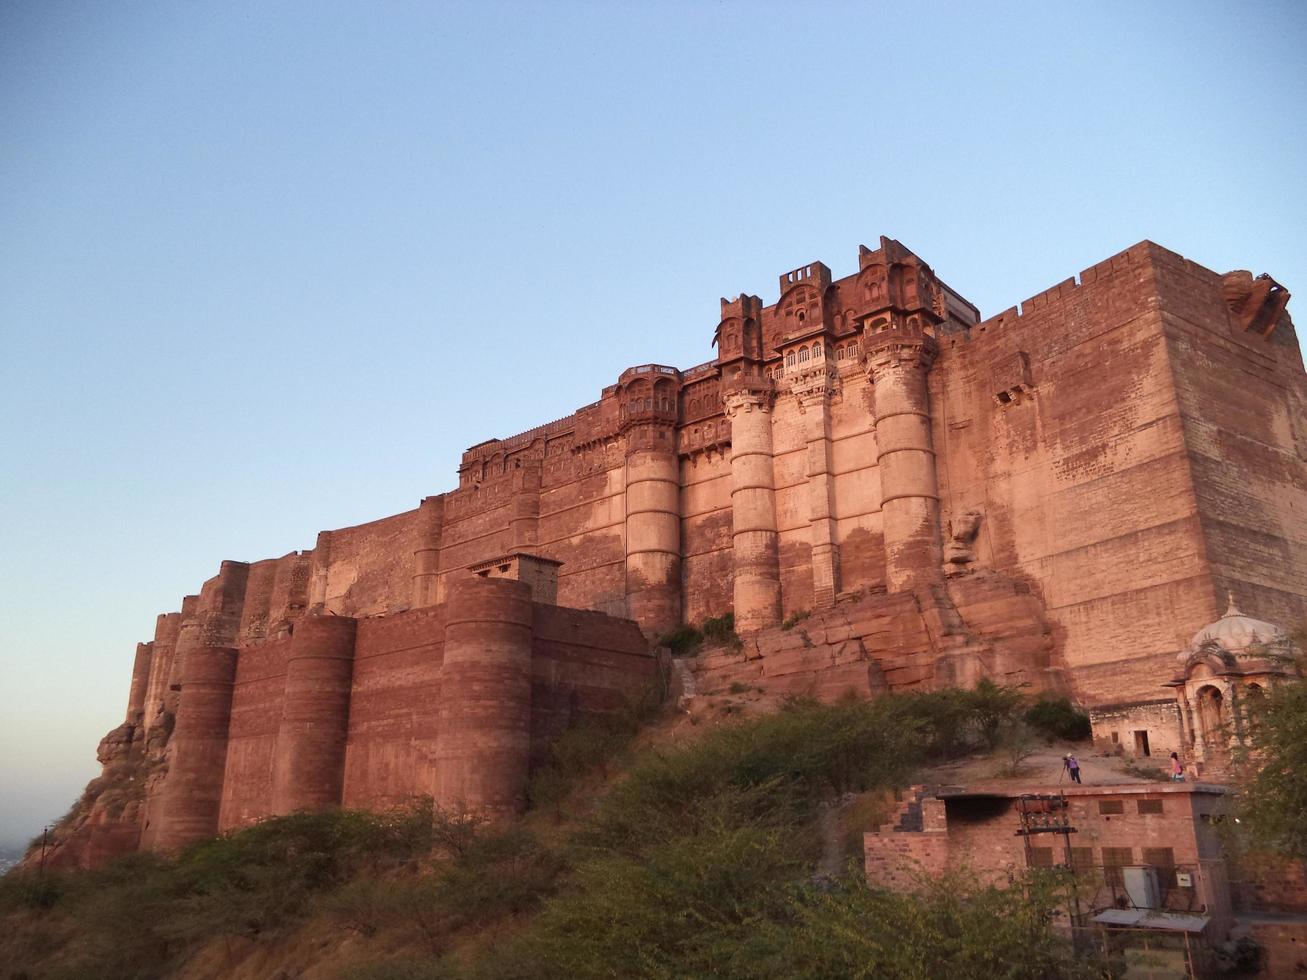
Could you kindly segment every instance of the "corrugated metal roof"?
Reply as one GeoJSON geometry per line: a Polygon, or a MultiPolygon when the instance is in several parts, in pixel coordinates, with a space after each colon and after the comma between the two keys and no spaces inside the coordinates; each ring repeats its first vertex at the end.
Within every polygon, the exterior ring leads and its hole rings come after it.
{"type": "Polygon", "coordinates": [[[1147,909],[1108,909],[1095,915],[1093,921],[1104,925],[1175,932],[1202,933],[1210,920],[1208,916],[1176,913],[1147,909]]]}

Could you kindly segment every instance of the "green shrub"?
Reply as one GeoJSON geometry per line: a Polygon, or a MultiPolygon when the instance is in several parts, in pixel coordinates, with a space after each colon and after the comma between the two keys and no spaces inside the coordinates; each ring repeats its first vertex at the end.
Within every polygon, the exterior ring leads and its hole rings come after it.
{"type": "Polygon", "coordinates": [[[348,968],[341,974],[341,980],[453,980],[463,974],[456,964],[448,963],[429,957],[415,956],[404,956],[374,963],[363,964],[348,968]]]}
{"type": "Polygon", "coordinates": [[[532,770],[528,786],[528,804],[533,809],[554,809],[557,817],[562,818],[560,807],[581,779],[593,773],[607,779],[610,765],[624,753],[644,723],[658,711],[661,701],[658,691],[650,687],[633,699],[628,700],[620,710],[608,714],[585,717],[563,732],[550,743],[545,760],[532,770]]]}
{"type": "MultiPolygon", "coordinates": [[[[758,936],[774,928],[791,956],[801,945],[791,924],[813,898],[803,886],[817,859],[816,806],[823,797],[900,785],[928,757],[947,757],[979,747],[1012,720],[1020,704],[1013,691],[992,686],[975,691],[952,691],[830,704],[794,698],[779,712],[715,731],[687,745],[645,753],[601,803],[575,840],[569,886],[549,901],[525,933],[477,961],[472,972],[479,977],[789,976],[780,959],[759,958],[758,936]]],[[[832,976],[851,975],[834,969],[793,975],[832,976]]],[[[851,893],[865,907],[869,898],[856,891],[851,893]]],[[[1016,959],[1018,950],[1009,943],[1004,951],[1016,959]]],[[[920,913],[908,907],[900,915],[920,913]]]]}
{"type": "Polygon", "coordinates": [[[808,610],[798,610],[793,612],[782,621],[780,628],[784,631],[789,631],[800,622],[808,618],[812,613],[808,610]]]}
{"type": "MultiPolygon", "coordinates": [[[[149,978],[175,973],[198,946],[217,937],[240,935],[260,940],[281,934],[315,912],[329,915],[346,929],[423,947],[427,955],[360,966],[350,974],[358,980],[444,980],[448,978],[752,977],[759,976],[1075,976],[1048,935],[1047,899],[1035,884],[1005,892],[941,890],[920,897],[884,895],[862,886],[860,874],[824,893],[808,884],[821,850],[817,806],[840,793],[884,792],[907,781],[917,766],[991,745],[1023,714],[1011,689],[983,685],[974,691],[947,691],[829,704],[794,698],[775,713],[719,728],[688,744],[650,748],[634,757],[624,778],[612,784],[562,852],[547,848],[520,827],[489,829],[468,814],[442,813],[429,802],[384,815],[339,810],[282,817],[188,849],[171,859],[141,853],[96,872],[51,876],[40,896],[4,879],[0,899],[11,936],[0,935],[0,957],[13,971],[55,977],[149,978]],[[488,928],[496,940],[477,956],[454,946],[488,928]]],[[[647,705],[639,704],[560,739],[540,772],[553,774],[557,789],[626,750],[647,705]]]]}
{"type": "Polygon", "coordinates": [[[654,641],[654,645],[666,647],[670,650],[673,657],[682,657],[695,655],[702,646],[704,639],[702,632],[691,625],[685,624],[657,636],[654,641]]]}
{"type": "Polygon", "coordinates": [[[461,932],[485,928],[504,918],[534,910],[543,896],[551,892],[562,869],[561,858],[541,846],[532,835],[520,829],[511,828],[503,830],[483,830],[475,835],[459,853],[425,873],[359,877],[325,896],[318,906],[347,928],[369,937],[383,930],[420,944],[431,954],[443,953],[461,932]]]}
{"type": "Polygon", "coordinates": [[[1253,846],[1301,860],[1307,860],[1307,821],[1302,818],[1307,809],[1307,683],[1300,682],[1275,685],[1257,716],[1257,723],[1253,731],[1253,747],[1258,765],[1254,775],[1239,795],[1237,806],[1243,834],[1253,846]]]}
{"type": "Polygon", "coordinates": [[[728,612],[722,616],[705,619],[698,627],[688,624],[681,625],[656,637],[654,641],[654,645],[668,647],[674,657],[694,656],[706,642],[714,645],[739,646],[742,642],[736,633],[733,612],[728,612]]]}
{"type": "MultiPolygon", "coordinates": [[[[58,977],[145,978],[166,975],[200,944],[219,936],[258,937],[281,933],[312,912],[323,895],[361,875],[413,867],[433,847],[441,817],[428,800],[409,808],[381,814],[342,810],[298,814],[269,820],[242,831],[194,845],[171,859],[144,852],[128,855],[95,872],[50,872],[42,876],[40,897],[43,934],[62,941],[52,957],[30,945],[18,948],[6,943],[1,958],[34,975],[58,977]],[[36,970],[36,961],[51,963],[36,970]]],[[[14,915],[13,896],[22,894],[22,885],[5,878],[0,893],[0,909],[14,915]]]]}
{"type": "Polygon", "coordinates": [[[720,617],[705,619],[700,627],[705,642],[727,646],[739,646],[741,641],[735,630],[735,624],[733,612],[729,612],[720,617]]]}
{"type": "Polygon", "coordinates": [[[1091,724],[1088,716],[1074,707],[1068,698],[1051,699],[1041,698],[1029,707],[1025,714],[1025,720],[1034,729],[1047,737],[1077,741],[1088,739],[1091,735],[1091,724]]]}

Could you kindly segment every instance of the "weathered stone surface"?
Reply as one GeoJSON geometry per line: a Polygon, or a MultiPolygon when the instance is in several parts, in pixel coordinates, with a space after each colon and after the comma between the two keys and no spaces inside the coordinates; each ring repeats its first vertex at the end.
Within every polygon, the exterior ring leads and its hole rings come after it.
{"type": "MultiPolygon", "coordinates": [[[[1170,662],[1233,590],[1249,613],[1285,625],[1307,621],[1307,383],[1283,288],[1243,272],[1223,276],[1145,241],[987,320],[902,244],[884,237],[841,279],[819,261],[783,274],[774,305],[748,294],[721,302],[714,360],[685,370],[651,363],[626,369],[590,406],[514,436],[477,443],[462,456],[455,491],[425,498],[416,509],[354,527],[321,532],[313,549],[251,563],[228,561],[138,648],[128,703],[133,733],[150,762],[141,838],[150,847],[176,758],[180,681],[191,652],[217,647],[238,649],[218,825],[235,827],[297,800],[322,799],[301,785],[274,807],[282,730],[292,739],[291,687],[349,704],[343,761],[328,764],[346,805],[382,806],[439,786],[444,606],[455,582],[494,557],[526,551],[558,565],[557,612],[535,613],[530,663],[532,758],[575,712],[603,709],[652,672],[653,659],[620,634],[634,618],[648,634],[733,611],[745,642],[697,663],[705,688],[731,678],[831,697],[844,685],[866,692],[993,679],[1068,693],[1086,705],[1156,701],[1170,662]],[[357,619],[351,674],[288,682],[288,647],[306,616],[357,619]],[[576,616],[565,635],[541,634],[541,621],[576,616]]],[[[122,732],[105,744],[110,756],[121,751],[122,732]]]]}

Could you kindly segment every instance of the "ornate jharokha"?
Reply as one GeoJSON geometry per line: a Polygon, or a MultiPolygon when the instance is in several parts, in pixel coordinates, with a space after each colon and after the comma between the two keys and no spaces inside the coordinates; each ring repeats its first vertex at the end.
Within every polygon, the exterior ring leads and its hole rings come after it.
{"type": "Polygon", "coordinates": [[[127,719],[101,746],[107,773],[144,762],[145,797],[125,812],[92,809],[59,860],[86,863],[137,845],[163,848],[298,807],[386,806],[420,793],[502,814],[521,806],[526,774],[560,730],[617,705],[656,675],[656,639],[670,629],[731,613],[742,641],[693,662],[703,689],[739,681],[773,690],[830,697],[993,680],[1066,693],[1090,709],[1099,741],[1125,750],[1207,756],[1245,726],[1254,687],[1282,679],[1246,649],[1192,647],[1194,629],[1218,619],[1228,589],[1268,623],[1307,623],[1307,384],[1283,286],[1247,272],[1217,273],[1145,241],[988,319],[903,244],[884,237],[842,278],[817,261],[780,275],[774,303],[747,293],[720,302],[712,359],[690,368],[644,363],[627,369],[569,416],[474,445],[462,455],[455,489],[425,497],[412,511],[321,533],[312,549],[254,562],[232,561],[159,622],[135,658],[127,719]]]}

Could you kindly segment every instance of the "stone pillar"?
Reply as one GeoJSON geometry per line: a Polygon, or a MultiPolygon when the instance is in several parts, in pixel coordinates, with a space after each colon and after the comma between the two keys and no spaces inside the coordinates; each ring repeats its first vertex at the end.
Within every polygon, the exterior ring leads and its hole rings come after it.
{"type": "Polygon", "coordinates": [[[125,722],[132,724],[139,724],[143,721],[153,658],[154,642],[137,643],[132,674],[125,722]]]}
{"type": "Polygon", "coordinates": [[[833,474],[829,407],[830,393],[827,383],[817,383],[796,392],[804,422],[805,440],[807,444],[807,485],[814,609],[832,606],[840,589],[838,541],[833,510],[833,474]]]}
{"type": "Polygon", "coordinates": [[[939,518],[939,499],[932,437],[927,375],[939,348],[933,337],[903,328],[864,337],[867,374],[873,386],[875,432],[882,492],[882,512],[886,560],[887,587],[890,592],[908,591],[935,583],[942,578],[942,549],[939,518]]]}
{"type": "Polygon", "coordinates": [[[443,529],[444,495],[424,498],[419,507],[417,539],[414,554],[414,565],[412,605],[415,609],[430,606],[439,603],[439,560],[443,529]]]}
{"type": "Polygon", "coordinates": [[[725,411],[731,422],[731,471],[732,487],[734,615],[737,632],[750,632],[776,625],[781,621],[781,596],[778,535],[776,519],[772,441],[772,391],[737,390],[725,394],[725,411]]]}
{"type": "Polygon", "coordinates": [[[271,810],[276,815],[340,805],[353,675],[356,620],[348,617],[321,616],[304,618],[297,623],[291,639],[280,724],[274,760],[271,810]]]}
{"type": "Polygon", "coordinates": [[[184,661],[175,729],[171,741],[171,757],[158,808],[157,825],[150,836],[153,850],[168,851],[217,835],[224,777],[233,691],[238,651],[230,648],[198,647],[189,651],[184,661]]]}
{"type": "Polygon", "coordinates": [[[1177,699],[1177,712],[1179,716],[1181,736],[1182,755],[1189,755],[1192,750],[1194,739],[1190,709],[1187,698],[1182,687],[1176,687],[1177,699]]]}
{"type": "Polygon", "coordinates": [[[525,582],[468,575],[451,581],[447,599],[438,727],[435,751],[436,773],[435,802],[443,808],[466,807],[493,817],[504,817],[520,811],[525,803],[530,744],[532,636],[533,612],[530,589],[525,582]]]}
{"type": "Polygon", "coordinates": [[[635,427],[628,432],[625,468],[626,538],[626,590],[628,615],[638,623],[647,634],[659,634],[681,624],[681,553],[680,549],[679,466],[672,426],[651,425],[635,427]]]}

